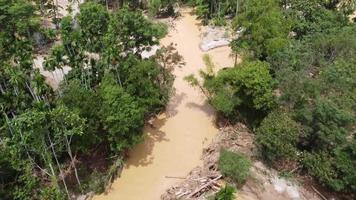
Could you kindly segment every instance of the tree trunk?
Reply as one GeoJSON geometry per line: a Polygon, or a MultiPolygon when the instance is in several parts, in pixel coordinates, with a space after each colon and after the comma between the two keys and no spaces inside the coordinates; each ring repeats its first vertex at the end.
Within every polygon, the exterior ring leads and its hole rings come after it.
{"type": "Polygon", "coordinates": [[[77,181],[80,188],[81,188],[81,183],[78,175],[77,170],[75,163],[75,161],[73,157],[72,152],[70,145],[70,141],[69,143],[68,138],[69,137],[65,136],[67,149],[68,155],[70,156],[71,162],[72,163],[73,163],[74,170],[76,178],[77,181]]]}
{"type": "Polygon", "coordinates": [[[61,169],[60,164],[57,157],[54,147],[54,145],[48,133],[47,132],[47,136],[49,140],[51,149],[56,162],[58,168],[60,173],[60,176],[62,180],[66,193],[68,197],[68,199],[71,199],[70,196],[67,186],[65,179],[65,177],[61,169]]]}
{"type": "Polygon", "coordinates": [[[239,7],[239,0],[236,0],[236,15],[235,13],[236,17],[238,15],[239,7]]]}

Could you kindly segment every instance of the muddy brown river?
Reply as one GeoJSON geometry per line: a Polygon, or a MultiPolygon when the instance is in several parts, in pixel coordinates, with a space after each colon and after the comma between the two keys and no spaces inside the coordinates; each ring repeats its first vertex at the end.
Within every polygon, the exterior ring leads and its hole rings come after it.
{"type": "MultiPolygon", "coordinates": [[[[208,144],[217,132],[214,122],[214,111],[207,103],[205,98],[198,90],[191,87],[182,78],[192,73],[196,74],[199,70],[204,68],[204,64],[202,58],[204,54],[199,48],[200,36],[199,23],[194,16],[190,14],[190,10],[184,9],[180,18],[174,21],[175,26],[161,42],[164,46],[171,43],[176,43],[178,52],[182,55],[186,63],[184,67],[173,70],[176,77],[174,84],[177,93],[170,100],[166,113],[157,117],[153,124],[155,128],[149,127],[145,127],[145,137],[144,142],[134,147],[125,163],[125,166],[120,177],[116,179],[107,193],[94,197],[93,200],[158,200],[163,192],[179,179],[169,178],[165,176],[176,177],[184,177],[191,170],[195,167],[202,164],[200,158],[202,153],[202,149],[208,144]]],[[[208,52],[219,66],[224,67],[231,66],[233,62],[229,55],[231,50],[227,47],[221,47],[208,52]]]]}

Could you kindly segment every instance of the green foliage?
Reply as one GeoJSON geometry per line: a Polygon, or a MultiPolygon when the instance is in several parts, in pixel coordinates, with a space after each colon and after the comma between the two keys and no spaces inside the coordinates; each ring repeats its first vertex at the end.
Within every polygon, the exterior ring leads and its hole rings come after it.
{"type": "Polygon", "coordinates": [[[59,103],[66,106],[71,110],[79,114],[81,118],[85,119],[85,135],[78,137],[73,137],[72,140],[74,144],[73,146],[74,150],[80,150],[84,152],[88,151],[91,146],[101,142],[104,138],[98,136],[97,133],[100,129],[100,116],[99,116],[101,101],[100,97],[94,91],[90,89],[86,89],[78,80],[73,80],[68,83],[61,86],[62,94],[59,99],[59,103]]]}
{"type": "MultiPolygon", "coordinates": [[[[41,19],[37,14],[44,16],[49,13],[56,24],[58,20],[58,9],[51,2],[45,1],[1,0],[0,5],[0,97],[0,199],[49,199],[60,200],[69,199],[72,192],[85,192],[89,189],[103,189],[104,182],[110,180],[105,176],[93,176],[88,178],[97,179],[90,187],[81,183],[92,169],[86,174],[78,173],[93,152],[99,152],[103,157],[118,156],[141,140],[145,117],[161,110],[168,100],[172,90],[173,77],[170,73],[175,65],[180,63],[180,56],[171,48],[164,48],[156,55],[148,59],[143,59],[140,54],[159,42],[159,39],[167,33],[167,27],[150,21],[139,12],[124,8],[110,13],[101,5],[91,2],[81,4],[79,14],[73,17],[69,16],[63,17],[57,31],[47,29],[42,26],[41,19]],[[45,82],[45,78],[33,65],[33,54],[37,46],[44,44],[37,41],[38,33],[48,42],[46,37],[54,35],[62,40],[52,46],[43,64],[46,70],[60,72],[66,67],[72,68],[68,74],[63,74],[64,78],[55,92],[45,82]]],[[[108,160],[105,164],[110,165],[112,161],[108,160]]],[[[110,175],[116,170],[109,170],[110,175]]],[[[117,162],[112,165],[117,167],[117,162]]]]}
{"type": "MultiPolygon", "coordinates": [[[[356,47],[356,27],[354,23],[350,23],[347,14],[355,4],[351,1],[298,0],[286,1],[269,0],[265,1],[250,0],[241,2],[238,14],[234,22],[235,27],[240,33],[240,37],[230,44],[233,50],[243,54],[246,60],[260,59],[260,61],[245,62],[234,68],[222,70],[216,75],[209,73],[202,73],[204,84],[199,84],[198,80],[192,76],[186,78],[192,84],[201,87],[207,94],[212,105],[230,119],[238,118],[244,110],[249,110],[249,113],[258,112],[259,116],[266,117],[256,130],[256,142],[261,154],[267,161],[277,165],[281,162],[287,161],[296,162],[303,166],[307,173],[313,176],[323,185],[335,191],[355,193],[355,144],[354,140],[356,87],[356,62],[354,58],[356,47]]],[[[211,12],[209,6],[196,8],[201,9],[201,15],[207,15],[211,12]]]]}
{"type": "Polygon", "coordinates": [[[139,60],[134,56],[131,55],[121,63],[120,62],[120,67],[117,72],[120,77],[120,81],[123,88],[124,87],[127,93],[136,98],[139,104],[144,108],[145,112],[154,111],[167,103],[170,94],[170,90],[165,89],[166,86],[171,87],[170,75],[166,73],[164,69],[160,70],[159,65],[153,60],[139,60]]]}
{"type": "Polygon", "coordinates": [[[279,1],[275,0],[268,0],[264,1],[254,0],[244,1],[241,7],[239,15],[235,19],[235,27],[241,28],[242,32],[237,42],[232,43],[237,47],[233,47],[233,49],[247,49],[253,52],[257,58],[264,58],[277,52],[281,49],[288,44],[288,36],[290,29],[290,23],[288,19],[284,16],[282,11],[279,5],[279,1]]]}
{"type": "Polygon", "coordinates": [[[104,129],[107,130],[109,135],[108,138],[111,147],[114,152],[120,152],[130,147],[131,147],[139,141],[141,137],[143,125],[143,119],[144,114],[142,110],[132,96],[126,93],[116,82],[112,75],[106,74],[100,87],[100,95],[103,100],[102,102],[101,117],[103,119],[104,129]]]}
{"type": "Polygon", "coordinates": [[[93,51],[91,52],[96,52],[101,51],[103,44],[103,35],[107,32],[109,20],[109,14],[104,7],[99,4],[94,3],[88,2],[80,5],[80,13],[77,18],[78,20],[78,24],[81,28],[82,37],[84,40],[84,45],[87,49],[93,51]]]}
{"type": "Polygon", "coordinates": [[[245,62],[232,68],[220,71],[216,76],[212,78],[206,77],[204,84],[204,87],[208,90],[210,97],[210,101],[215,108],[226,116],[232,116],[240,106],[254,111],[263,113],[273,108],[274,104],[275,104],[273,92],[273,83],[271,75],[269,73],[269,64],[262,62],[245,62]]]}
{"type": "Polygon", "coordinates": [[[244,1],[242,0],[226,0],[222,1],[214,0],[192,0],[190,4],[193,4],[195,13],[197,14],[199,18],[203,20],[203,23],[208,24],[209,20],[213,20],[211,22],[215,25],[225,25],[225,17],[229,17],[233,16],[237,14],[239,10],[239,5],[244,1]]]}
{"type": "Polygon", "coordinates": [[[103,172],[95,171],[94,172],[90,172],[90,173],[83,181],[83,188],[88,191],[93,191],[96,193],[101,193],[105,192],[106,176],[107,171],[103,172]]]}
{"type": "Polygon", "coordinates": [[[293,21],[292,26],[295,36],[288,44],[278,51],[266,57],[271,64],[272,71],[278,81],[278,89],[279,93],[278,104],[288,113],[285,117],[281,114],[270,113],[257,130],[257,142],[262,153],[268,161],[275,162],[289,160],[299,161],[309,174],[313,176],[323,185],[333,190],[352,193],[355,191],[354,157],[354,139],[353,135],[355,120],[355,81],[356,72],[354,55],[356,49],[355,24],[349,24],[343,13],[337,10],[335,6],[321,1],[292,1],[290,9],[286,10],[285,15],[293,21]],[[296,156],[296,152],[303,152],[302,156],[296,156]],[[272,134],[263,134],[268,131],[272,134]]]}
{"type": "Polygon", "coordinates": [[[226,185],[225,187],[220,189],[218,193],[215,195],[214,200],[234,200],[235,198],[234,194],[236,191],[234,187],[232,186],[226,185]]]}
{"type": "Polygon", "coordinates": [[[123,8],[114,13],[110,21],[107,39],[107,45],[110,47],[114,47],[123,52],[129,52],[137,54],[135,55],[140,55],[140,53],[148,47],[153,45],[158,44],[158,40],[163,36],[162,33],[161,28],[154,25],[154,23],[148,20],[144,17],[140,11],[131,11],[126,8],[123,8]]]}
{"type": "Polygon", "coordinates": [[[171,16],[177,14],[175,13],[174,12],[174,6],[180,1],[176,0],[149,0],[148,6],[150,15],[153,16],[171,16]]]}
{"type": "MultiPolygon", "coordinates": [[[[341,179],[337,177],[337,174],[333,166],[332,160],[327,153],[321,152],[317,152],[319,153],[307,153],[304,155],[303,162],[304,165],[307,169],[309,173],[315,177],[324,185],[328,186],[333,189],[337,191],[339,191],[343,189],[345,189],[345,185],[341,179]]],[[[349,165],[348,167],[353,167],[349,165]]],[[[349,177],[346,178],[350,178],[350,175],[349,177]]]]}
{"type": "MultiPolygon", "coordinates": [[[[290,12],[289,10],[288,15],[293,20],[292,27],[293,31],[295,32],[297,37],[301,37],[305,35],[319,32],[323,32],[328,29],[333,28],[340,28],[346,25],[348,19],[346,17],[343,13],[337,11],[335,5],[327,5],[325,2],[316,0],[317,1],[301,0],[294,0],[296,1],[291,1],[289,6],[291,7],[290,12]]],[[[338,2],[336,1],[328,1],[331,2],[338,2]]]]}
{"type": "Polygon", "coordinates": [[[270,113],[262,122],[256,132],[256,142],[260,152],[265,159],[269,161],[288,160],[293,160],[297,158],[297,144],[302,134],[301,126],[290,117],[286,112],[279,110],[275,110],[270,113]]]}
{"type": "Polygon", "coordinates": [[[152,26],[155,31],[157,35],[155,35],[159,38],[162,38],[166,36],[168,33],[168,25],[162,22],[156,22],[152,23],[152,26]]]}
{"type": "MultiPolygon", "coordinates": [[[[125,7],[109,15],[103,6],[90,2],[81,5],[81,14],[77,16],[78,26],[73,26],[73,20],[70,16],[62,19],[61,33],[63,37],[63,45],[53,47],[50,55],[45,63],[48,70],[60,69],[67,65],[71,66],[72,70],[65,77],[65,81],[61,87],[62,93],[60,97],[61,103],[79,112],[80,116],[86,119],[86,132],[90,139],[83,141],[83,138],[74,138],[73,142],[77,143],[76,148],[82,150],[88,148],[98,142],[103,142],[109,145],[113,153],[119,153],[137,143],[140,139],[141,130],[143,125],[144,116],[158,111],[164,107],[171,92],[173,78],[166,66],[166,61],[159,60],[159,56],[143,60],[140,54],[145,50],[150,49],[152,45],[158,44],[158,40],[166,33],[166,27],[150,21],[144,17],[140,11],[133,11],[125,7]],[[104,137],[96,135],[98,131],[108,132],[104,137]],[[104,74],[111,74],[109,78],[104,79],[104,74]],[[97,54],[90,54],[85,51],[94,52],[97,54]],[[94,48],[96,43],[100,48],[94,48]]],[[[172,51],[167,53],[167,56],[174,55],[172,51]]]]}
{"type": "Polygon", "coordinates": [[[14,188],[13,197],[14,200],[22,200],[43,199],[63,200],[67,199],[63,192],[53,185],[49,185],[41,184],[40,179],[32,175],[29,167],[25,168],[26,172],[18,177],[18,181],[24,186],[19,185],[14,188]]]}
{"type": "MultiPolygon", "coordinates": [[[[251,164],[251,161],[243,155],[238,153],[231,152],[226,150],[222,150],[220,153],[219,162],[219,169],[222,173],[225,176],[229,178],[235,182],[239,185],[243,184],[249,176],[251,164]]],[[[228,190],[231,192],[231,189],[228,190]]]]}

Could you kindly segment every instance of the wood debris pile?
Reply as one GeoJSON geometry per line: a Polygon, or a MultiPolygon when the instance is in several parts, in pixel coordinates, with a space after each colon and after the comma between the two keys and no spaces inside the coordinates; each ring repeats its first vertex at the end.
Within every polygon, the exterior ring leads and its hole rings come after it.
{"type": "MultiPolygon", "coordinates": [[[[169,188],[161,197],[162,200],[191,199],[201,200],[212,194],[217,192],[224,184],[221,173],[218,170],[218,163],[220,151],[222,149],[226,149],[232,151],[238,151],[245,154],[250,157],[252,155],[253,141],[253,134],[250,133],[247,127],[242,124],[238,124],[233,127],[222,128],[211,144],[203,150],[203,167],[197,167],[190,172],[184,180],[176,185],[169,188]]],[[[175,178],[173,177],[165,177],[168,178],[175,178]]]]}

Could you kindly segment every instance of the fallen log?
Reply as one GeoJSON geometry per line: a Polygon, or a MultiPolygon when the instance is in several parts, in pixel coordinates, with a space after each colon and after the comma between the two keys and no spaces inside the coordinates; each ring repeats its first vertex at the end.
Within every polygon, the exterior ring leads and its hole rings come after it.
{"type": "Polygon", "coordinates": [[[188,191],[185,192],[178,195],[177,196],[178,199],[189,193],[188,191]]]}
{"type": "Polygon", "coordinates": [[[216,181],[220,179],[222,176],[223,175],[220,175],[218,176],[202,186],[189,195],[188,198],[191,198],[192,197],[199,192],[212,184],[216,181]]]}
{"type": "Polygon", "coordinates": [[[316,192],[322,199],[327,200],[327,198],[323,195],[322,194],[322,193],[318,191],[315,187],[311,186],[315,193],[316,192]]]}
{"type": "Polygon", "coordinates": [[[165,176],[165,178],[169,178],[182,179],[187,179],[185,177],[181,177],[173,176],[165,176]]]}

